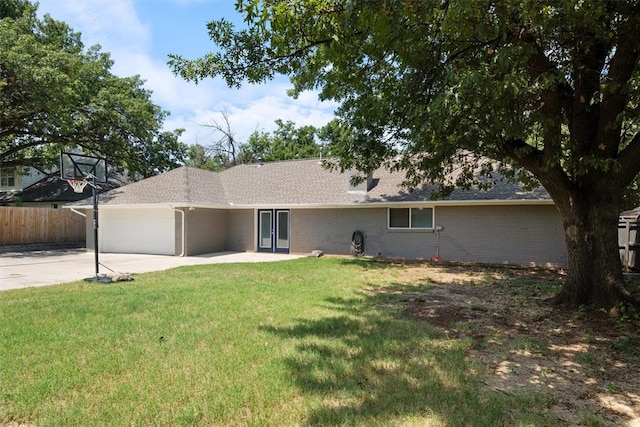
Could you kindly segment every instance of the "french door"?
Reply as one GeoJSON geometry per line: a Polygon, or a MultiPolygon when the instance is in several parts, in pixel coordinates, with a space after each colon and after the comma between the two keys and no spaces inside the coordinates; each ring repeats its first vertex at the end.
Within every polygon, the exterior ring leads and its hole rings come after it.
{"type": "Polygon", "coordinates": [[[289,253],[290,243],[290,231],[289,210],[273,209],[260,209],[258,212],[258,252],[272,252],[289,253]]]}

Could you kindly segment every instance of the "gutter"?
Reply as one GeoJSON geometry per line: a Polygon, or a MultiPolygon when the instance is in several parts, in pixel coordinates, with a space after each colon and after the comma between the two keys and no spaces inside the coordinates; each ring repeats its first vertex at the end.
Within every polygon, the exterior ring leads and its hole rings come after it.
{"type": "Polygon", "coordinates": [[[185,239],[186,235],[185,224],[185,214],[184,210],[182,210],[172,207],[174,206],[169,206],[174,212],[178,212],[181,213],[181,228],[182,232],[181,241],[181,252],[180,257],[184,257],[185,255],[185,239]]]}
{"type": "Polygon", "coordinates": [[[84,213],[79,211],[74,208],[69,208],[71,211],[82,216],[86,218],[87,215],[84,213]]]}
{"type": "Polygon", "coordinates": [[[518,199],[514,200],[498,199],[492,200],[440,200],[432,201],[428,200],[404,201],[385,201],[363,202],[327,203],[271,203],[267,202],[258,204],[232,203],[227,206],[218,209],[230,209],[234,208],[245,209],[252,209],[265,207],[277,209],[291,209],[295,208],[300,209],[324,209],[347,208],[415,207],[421,206],[436,207],[469,206],[521,206],[544,205],[555,205],[551,199],[518,199]]]}

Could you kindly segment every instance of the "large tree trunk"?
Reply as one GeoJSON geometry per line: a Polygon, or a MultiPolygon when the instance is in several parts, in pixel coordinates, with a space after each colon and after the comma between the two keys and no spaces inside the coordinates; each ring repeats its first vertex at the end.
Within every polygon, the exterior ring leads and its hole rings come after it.
{"type": "Polygon", "coordinates": [[[618,234],[617,227],[619,215],[617,197],[611,189],[605,193],[599,192],[599,188],[592,188],[572,197],[564,198],[564,203],[556,203],[563,218],[568,257],[568,272],[566,281],[561,291],[554,300],[554,302],[574,308],[585,306],[615,310],[623,300],[632,302],[633,298],[625,288],[618,248],[618,234]]]}

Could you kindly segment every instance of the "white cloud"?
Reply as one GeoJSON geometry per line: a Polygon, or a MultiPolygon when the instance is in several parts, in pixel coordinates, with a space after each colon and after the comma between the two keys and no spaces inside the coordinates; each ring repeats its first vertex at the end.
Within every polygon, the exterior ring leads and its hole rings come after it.
{"type": "Polygon", "coordinates": [[[276,129],[275,120],[292,121],[299,127],[305,125],[321,127],[333,119],[334,104],[317,102],[317,95],[313,93],[305,94],[297,100],[291,100],[283,91],[281,96],[277,94],[255,98],[246,105],[237,105],[225,99],[219,100],[212,108],[195,111],[193,115],[183,117],[183,121],[173,120],[167,121],[167,125],[180,122],[187,131],[183,139],[186,143],[199,143],[203,145],[208,145],[216,135],[212,129],[204,126],[213,122],[224,124],[223,112],[227,115],[231,129],[239,142],[246,142],[249,136],[256,130],[270,132],[276,129]]]}
{"type": "Polygon", "coordinates": [[[50,13],[53,18],[67,22],[75,31],[81,31],[83,42],[88,45],[100,44],[104,50],[113,52],[125,48],[131,51],[145,51],[149,45],[151,38],[150,28],[139,19],[135,9],[133,0],[93,0],[89,1],[83,0],[39,0],[39,13],[50,13]]]}
{"type": "Polygon", "coordinates": [[[153,58],[145,54],[135,53],[121,53],[112,70],[115,74],[124,76],[139,75],[145,82],[145,87],[153,91],[152,97],[155,103],[161,105],[164,109],[178,112],[188,110],[205,108],[211,103],[211,94],[214,90],[215,85],[208,81],[198,85],[186,81],[174,75],[165,62],[153,58]]]}
{"type": "MultiPolygon", "coordinates": [[[[137,12],[153,6],[152,0],[95,0],[39,0],[41,14],[50,13],[54,19],[65,21],[76,31],[80,31],[85,45],[100,44],[104,52],[110,52],[114,61],[113,72],[121,76],[139,75],[146,82],[145,87],[153,91],[152,101],[171,113],[165,122],[164,130],[187,129],[182,138],[185,143],[210,144],[215,136],[211,129],[201,125],[212,121],[223,122],[221,112],[227,112],[231,127],[238,141],[245,142],[254,130],[273,131],[275,127],[275,119],[292,120],[297,126],[308,125],[321,127],[333,118],[334,103],[320,103],[315,92],[305,92],[295,100],[287,96],[286,91],[292,86],[285,77],[281,77],[262,85],[246,85],[239,89],[229,89],[221,79],[206,79],[197,85],[174,76],[167,64],[166,54],[153,53],[153,29],[163,28],[164,22],[146,22],[137,12]]],[[[228,0],[163,0],[181,5],[208,2],[229,7],[228,0]]],[[[209,41],[188,33],[193,28],[188,28],[185,35],[202,44],[206,52],[209,41]]]]}

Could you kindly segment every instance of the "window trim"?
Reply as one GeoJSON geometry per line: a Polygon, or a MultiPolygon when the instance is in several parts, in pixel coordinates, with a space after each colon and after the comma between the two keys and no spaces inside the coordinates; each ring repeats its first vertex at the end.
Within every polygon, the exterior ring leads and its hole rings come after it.
{"type": "Polygon", "coordinates": [[[393,231],[403,230],[416,231],[433,231],[435,228],[435,208],[432,206],[404,206],[400,207],[387,207],[387,229],[393,231]],[[420,210],[427,209],[431,209],[431,227],[412,227],[412,209],[420,210]],[[391,219],[391,209],[408,209],[409,219],[409,227],[392,227],[390,223],[391,219]]]}
{"type": "Polygon", "coordinates": [[[10,189],[14,189],[18,187],[18,174],[16,168],[0,168],[0,188],[10,189]],[[13,179],[13,185],[9,185],[8,183],[10,179],[13,179]],[[3,181],[7,181],[7,185],[3,185],[3,181]]]}

